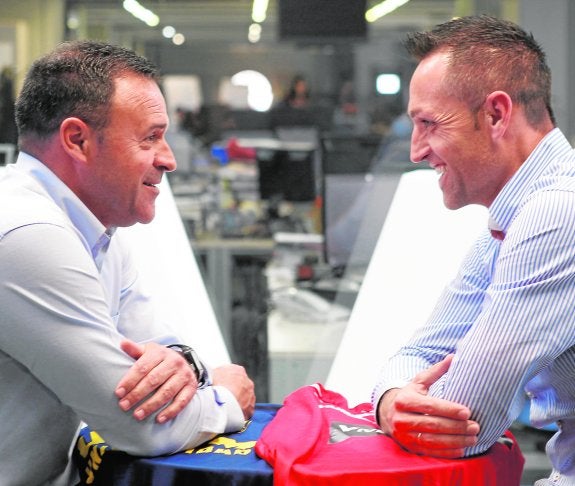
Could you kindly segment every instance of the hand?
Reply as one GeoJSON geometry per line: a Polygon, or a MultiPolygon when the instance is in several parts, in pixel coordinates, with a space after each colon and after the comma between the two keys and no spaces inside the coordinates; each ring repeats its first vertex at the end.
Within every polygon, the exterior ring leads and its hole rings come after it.
{"type": "Polygon", "coordinates": [[[255,403],[256,399],[254,389],[254,383],[248,376],[245,370],[242,366],[232,364],[230,365],[224,365],[214,369],[213,374],[213,384],[223,386],[230,390],[238,402],[244,414],[246,420],[252,417],[255,409],[255,403]]]}
{"type": "Polygon", "coordinates": [[[429,387],[447,371],[453,358],[452,354],[442,361],[421,372],[405,387],[387,391],[379,403],[377,413],[383,431],[392,437],[405,449],[414,453],[446,458],[458,458],[463,456],[465,448],[476,444],[479,431],[479,423],[470,420],[471,411],[465,406],[442,399],[428,396],[429,387]]]}
{"type": "Polygon", "coordinates": [[[165,405],[170,404],[158,414],[155,420],[159,423],[163,423],[176,417],[192,399],[197,389],[197,380],[189,364],[178,352],[153,342],[141,345],[129,340],[124,340],[121,344],[121,348],[129,355],[137,361],[120,381],[117,386],[115,393],[119,400],[119,405],[122,410],[127,411],[139,404],[132,415],[138,420],[142,420],[161,409],[165,405]],[[150,397],[141,402],[152,393],[150,397]]]}

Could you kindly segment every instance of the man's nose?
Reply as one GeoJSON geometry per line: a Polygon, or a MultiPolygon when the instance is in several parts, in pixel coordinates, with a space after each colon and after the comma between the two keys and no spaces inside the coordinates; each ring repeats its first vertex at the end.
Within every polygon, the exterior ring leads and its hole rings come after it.
{"type": "Polygon", "coordinates": [[[177,167],[177,163],[172,150],[165,139],[161,148],[158,152],[156,156],[156,161],[155,165],[163,168],[166,172],[170,172],[174,171],[177,167]]]}
{"type": "Polygon", "coordinates": [[[410,154],[411,161],[415,163],[419,163],[423,161],[428,157],[429,151],[429,147],[425,139],[419,132],[415,127],[412,133],[411,141],[410,154]]]}

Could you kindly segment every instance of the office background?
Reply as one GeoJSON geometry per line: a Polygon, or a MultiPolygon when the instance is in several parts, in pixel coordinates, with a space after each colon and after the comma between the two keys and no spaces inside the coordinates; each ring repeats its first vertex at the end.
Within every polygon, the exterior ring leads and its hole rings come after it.
{"type": "MultiPolygon", "coordinates": [[[[160,16],[160,24],[153,28],[129,14],[118,0],[1,0],[0,5],[0,70],[15,96],[32,61],[63,40],[81,38],[101,39],[131,47],[155,62],[167,80],[184,80],[190,91],[167,90],[173,127],[178,128],[180,110],[197,114],[203,107],[207,125],[191,142],[174,136],[174,145],[181,176],[171,180],[196,255],[232,358],[251,367],[266,400],[279,401],[291,390],[310,381],[324,379],[332,361],[362,275],[328,273],[321,298],[326,298],[335,324],[330,333],[318,333],[314,323],[295,318],[296,332],[286,330],[285,321],[276,311],[284,304],[296,315],[297,305],[280,292],[286,282],[276,263],[299,267],[303,259],[311,257],[312,269],[325,271],[325,255],[316,240],[278,241],[270,229],[260,238],[245,238],[232,223],[231,233],[222,238],[222,217],[212,225],[221,233],[214,236],[205,207],[198,209],[197,194],[218,186],[214,197],[220,205],[226,178],[201,171],[196,181],[197,168],[206,162],[219,164],[219,169],[229,162],[229,153],[225,151],[225,162],[219,149],[229,149],[230,137],[268,136],[273,127],[269,112],[253,112],[247,108],[248,89],[231,83],[232,76],[244,70],[254,70],[264,75],[270,83],[273,106],[281,100],[295,74],[303,74],[309,86],[319,135],[332,134],[344,84],[352,82],[355,116],[340,121],[338,135],[345,135],[347,143],[332,150],[341,151],[360,138],[366,169],[352,175],[345,169],[338,183],[359,194],[382,142],[390,135],[393,121],[404,111],[407,101],[407,87],[414,64],[401,49],[401,40],[408,31],[428,28],[457,15],[487,13],[513,20],[532,32],[546,50],[553,75],[553,103],[559,126],[571,140],[575,139],[575,95],[572,81],[575,74],[575,53],[572,49],[575,18],[575,4],[567,0],[413,0],[365,27],[367,31],[346,37],[282,33],[281,3],[269,0],[266,18],[257,23],[252,20],[252,0],[152,0],[139,2],[160,16]],[[376,81],[380,74],[396,74],[401,84],[398,91],[389,95],[378,92],[376,81]],[[178,44],[162,35],[162,27],[169,25],[185,40],[178,44]],[[249,39],[250,26],[259,25],[259,40],[249,39]],[[338,281],[334,287],[328,284],[332,276],[338,281]],[[198,237],[207,232],[211,238],[198,237]]],[[[548,466],[540,456],[540,441],[544,434],[526,432],[522,448],[534,457],[527,465],[543,472],[548,466]]],[[[295,216],[306,219],[308,233],[318,229],[314,205],[294,205],[295,216]]],[[[376,182],[390,188],[391,197],[403,165],[376,182]]],[[[257,192],[252,166],[245,164],[244,185],[257,192]]],[[[5,121],[0,126],[1,144],[11,143],[12,133],[5,121]]],[[[353,255],[361,261],[370,256],[369,249],[353,255]]],[[[356,0],[367,9],[380,2],[356,0]]],[[[358,150],[347,154],[348,161],[360,156],[358,150]]],[[[323,301],[318,301],[315,311],[321,314],[323,301]]],[[[239,148],[254,148],[256,141],[239,148]]],[[[311,306],[299,311],[310,315],[311,306]]],[[[232,178],[236,183],[241,177],[236,174],[232,178]]],[[[292,232],[294,227],[279,227],[292,232]]],[[[299,283],[305,287],[305,277],[299,283]]]]}
{"type": "MultiPolygon", "coordinates": [[[[157,62],[164,74],[195,74],[201,78],[203,96],[208,103],[216,102],[220,79],[243,69],[257,69],[270,79],[277,97],[296,71],[308,75],[313,92],[318,96],[335,97],[342,79],[353,78],[359,103],[364,106],[374,102],[373,77],[379,70],[390,70],[401,75],[404,82],[408,81],[412,66],[397,46],[405,31],[429,27],[452,16],[476,13],[489,13],[515,21],[533,33],[547,51],[554,78],[553,87],[554,102],[560,127],[571,139],[575,133],[575,125],[571,81],[575,68],[575,55],[569,48],[573,37],[574,5],[567,0],[544,2],[537,0],[412,0],[389,14],[368,25],[367,38],[356,42],[331,42],[313,45],[278,40],[278,7],[275,0],[270,0],[266,18],[261,24],[261,41],[254,43],[248,41],[248,31],[251,21],[251,0],[192,0],[188,1],[152,0],[141,3],[159,15],[161,25],[151,28],[121,8],[121,1],[105,0],[3,0],[0,16],[0,66],[10,66],[14,71],[16,87],[20,85],[25,72],[32,60],[65,38],[84,37],[101,38],[132,47],[157,62]],[[170,24],[187,39],[179,47],[161,36],[161,27],[170,24]]],[[[368,0],[367,7],[379,2],[368,0]]]]}

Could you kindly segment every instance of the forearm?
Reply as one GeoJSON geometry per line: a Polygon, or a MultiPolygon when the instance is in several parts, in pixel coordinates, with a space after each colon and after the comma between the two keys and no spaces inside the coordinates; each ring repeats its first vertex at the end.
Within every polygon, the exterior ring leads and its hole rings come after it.
{"type": "Polygon", "coordinates": [[[240,430],[245,423],[242,412],[234,397],[224,388],[211,386],[198,390],[191,402],[171,421],[160,425],[154,420],[155,414],[143,421],[136,421],[128,414],[119,415],[115,412],[109,417],[92,416],[85,419],[92,429],[96,430],[113,448],[135,455],[146,455],[151,456],[167,454],[192,448],[220,434],[232,432],[240,430]]]}
{"type": "Polygon", "coordinates": [[[140,422],[120,408],[114,392],[119,381],[132,367],[134,360],[121,349],[120,344],[124,337],[118,330],[98,276],[91,261],[85,257],[86,250],[74,240],[70,241],[69,232],[45,225],[46,240],[50,237],[56,238],[49,256],[39,250],[43,248],[28,242],[27,231],[15,232],[9,236],[12,243],[5,251],[12,250],[15,258],[7,258],[1,268],[4,279],[0,295],[3,311],[0,316],[0,348],[35,377],[35,386],[48,391],[114,446],[137,454],[166,453],[195,445],[212,436],[242,425],[233,411],[238,405],[232,397],[223,392],[223,399],[217,402],[212,389],[203,390],[176,419],[162,425],[155,423],[155,414],[140,422]]]}

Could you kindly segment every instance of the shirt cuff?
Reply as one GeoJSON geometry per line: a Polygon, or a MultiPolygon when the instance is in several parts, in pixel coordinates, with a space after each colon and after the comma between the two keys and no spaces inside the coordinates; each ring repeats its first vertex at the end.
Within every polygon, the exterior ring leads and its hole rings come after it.
{"type": "Polygon", "coordinates": [[[388,391],[394,388],[401,388],[407,385],[410,381],[400,380],[382,380],[376,384],[372,392],[371,401],[375,412],[382,396],[388,391]]]}
{"type": "Polygon", "coordinates": [[[236,432],[242,429],[245,424],[244,414],[239,404],[233,394],[226,388],[222,386],[212,386],[215,401],[219,406],[224,408],[227,421],[224,433],[236,432]]]}

